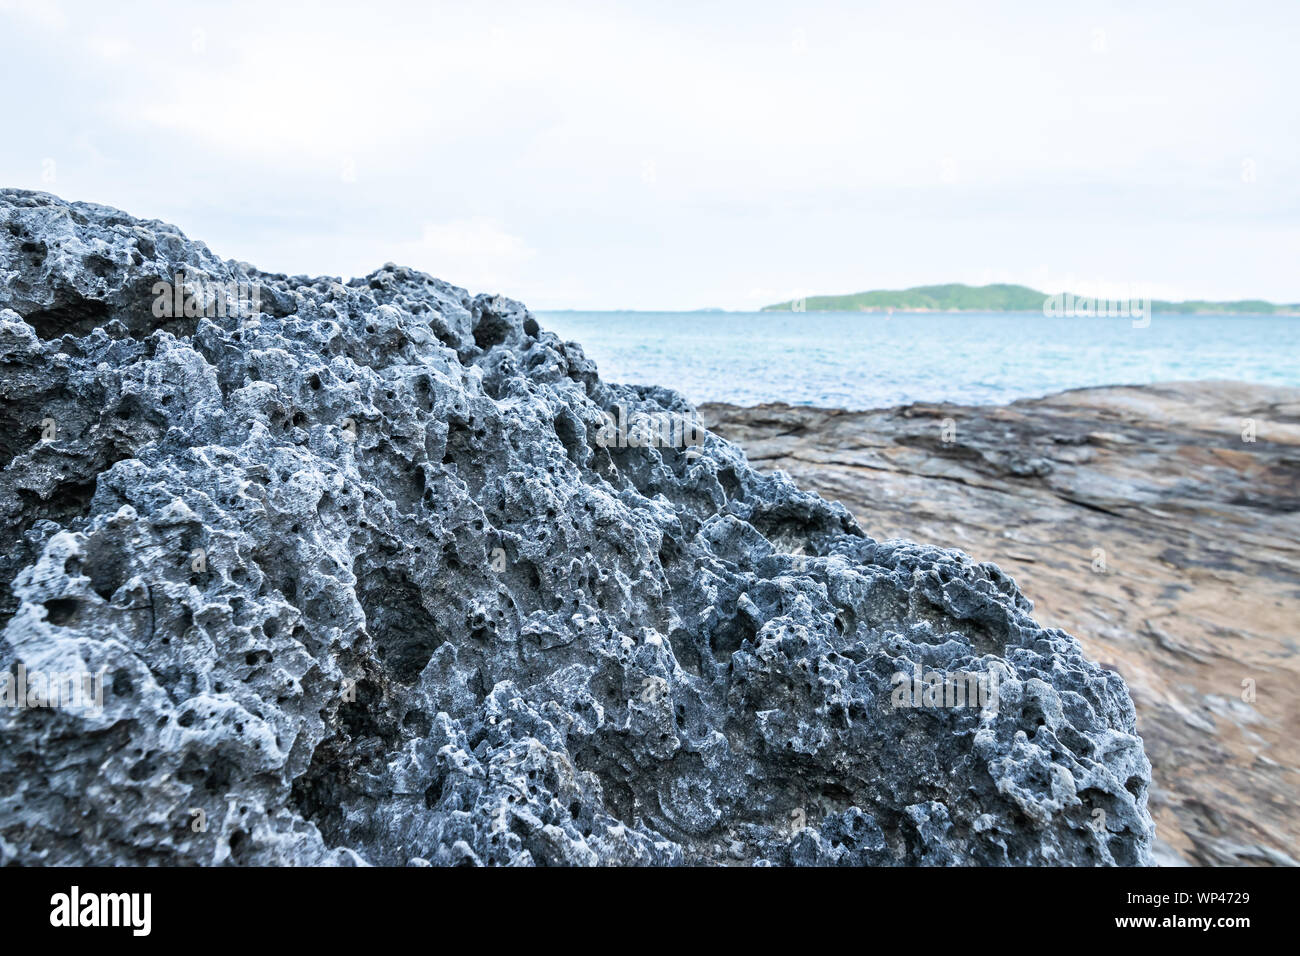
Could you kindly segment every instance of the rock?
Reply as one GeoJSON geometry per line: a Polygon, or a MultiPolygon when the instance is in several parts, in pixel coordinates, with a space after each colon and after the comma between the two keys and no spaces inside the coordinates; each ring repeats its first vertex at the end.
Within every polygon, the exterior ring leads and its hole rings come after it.
{"type": "Polygon", "coordinates": [[[750,468],[738,447],[704,431],[693,445],[660,444],[645,430],[609,439],[609,420],[687,422],[694,410],[669,390],[605,384],[578,347],[542,330],[525,307],[390,265],[355,281],[275,275],[219,259],[169,226],[38,193],[0,191],[0,373],[5,435],[0,483],[0,664],[12,674],[103,674],[102,705],[0,706],[0,864],[1139,864],[1151,862],[1150,772],[1120,676],[1086,660],[1075,638],[1034,622],[1029,604],[1000,569],[943,548],[869,538],[845,509],[750,468]]]}
{"type": "Polygon", "coordinates": [[[1003,567],[1031,599],[1040,622],[1076,633],[1090,657],[1122,675],[1131,690],[1156,785],[1149,794],[1158,831],[1157,860],[1185,865],[1271,865],[1300,857],[1300,815],[1295,812],[1300,743],[1295,731],[1300,705],[1300,660],[1294,628],[1300,617],[1300,413],[1300,389],[1210,381],[1075,390],[1003,406],[915,406],[859,412],[787,406],[704,406],[700,411],[716,432],[741,443],[757,468],[787,471],[801,486],[845,503],[871,535],[952,544],[1003,567]],[[1015,461],[1049,460],[1048,469],[1016,469],[1015,461]]]}

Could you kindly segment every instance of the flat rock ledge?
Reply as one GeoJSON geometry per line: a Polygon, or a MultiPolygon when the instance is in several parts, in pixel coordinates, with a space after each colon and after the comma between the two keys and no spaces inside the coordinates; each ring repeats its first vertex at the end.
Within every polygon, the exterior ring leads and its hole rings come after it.
{"type": "Polygon", "coordinates": [[[1151,862],[1150,771],[1124,680],[1087,659],[1069,633],[1039,625],[1009,576],[956,550],[869,538],[845,508],[799,490],[788,476],[755,473],[738,447],[704,431],[693,445],[640,447],[602,435],[612,415],[689,418],[695,411],[673,391],[604,383],[578,347],[546,332],[519,302],[466,291],[392,264],[362,279],[287,277],[222,260],[169,225],[39,193],[0,190],[0,510],[0,665],[10,697],[0,709],[0,864],[928,864],[1133,865],[1151,862]],[[13,698],[18,675],[101,674],[102,703],[13,698]],[[920,695],[894,675],[979,679],[997,690],[976,706],[920,695]]]}
{"type": "Polygon", "coordinates": [[[1149,805],[1159,833],[1152,852],[1161,865],[1300,865],[1300,816],[1296,801],[1300,772],[1300,657],[1295,624],[1300,620],[1300,389],[1229,381],[1201,381],[1080,389],[994,407],[920,403],[895,408],[854,411],[787,406],[702,405],[698,411],[715,432],[740,443],[759,470],[787,472],[803,487],[847,505],[870,534],[937,544],[959,543],[968,554],[997,562],[1033,601],[1038,620],[1077,635],[1089,657],[1121,674],[1133,695],[1139,729],[1154,770],[1149,805]]]}

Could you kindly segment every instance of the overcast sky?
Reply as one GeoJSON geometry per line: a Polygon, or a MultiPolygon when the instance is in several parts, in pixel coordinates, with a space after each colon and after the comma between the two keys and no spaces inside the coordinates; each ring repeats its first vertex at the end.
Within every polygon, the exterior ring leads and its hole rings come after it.
{"type": "Polygon", "coordinates": [[[1300,299],[1300,3],[788,3],[347,3],[40,3],[0,0],[0,62],[7,91],[0,148],[0,184],[40,189],[172,222],[225,258],[243,259],[269,271],[355,276],[397,260],[476,291],[503,292],[535,308],[750,308],[796,296],[951,281],[1005,281],[1097,292],[1140,285],[1157,297],[1300,299]]]}

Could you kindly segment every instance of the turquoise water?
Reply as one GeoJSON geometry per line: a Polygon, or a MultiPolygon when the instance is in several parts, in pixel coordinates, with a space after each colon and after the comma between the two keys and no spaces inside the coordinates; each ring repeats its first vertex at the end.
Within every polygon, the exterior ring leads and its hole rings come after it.
{"type": "Polygon", "coordinates": [[[1220,378],[1300,387],[1300,318],[1277,316],[1183,316],[1154,314],[1147,328],[1135,328],[1129,318],[1051,318],[1025,313],[929,313],[925,314],[560,312],[537,314],[542,326],[579,343],[607,381],[661,385],[676,389],[693,402],[723,401],[746,405],[771,401],[861,409],[925,400],[989,405],[1076,387],[1220,378]]]}

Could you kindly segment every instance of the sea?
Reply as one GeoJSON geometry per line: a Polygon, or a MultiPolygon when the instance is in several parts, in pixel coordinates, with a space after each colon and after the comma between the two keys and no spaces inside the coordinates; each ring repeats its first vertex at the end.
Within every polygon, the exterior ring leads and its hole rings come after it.
{"type": "Polygon", "coordinates": [[[1300,317],[1282,316],[1152,314],[1146,319],[1103,317],[1047,317],[1039,313],[964,312],[960,313],[718,312],[537,312],[540,324],[565,339],[578,342],[606,381],[667,386],[695,403],[724,402],[745,405],[774,402],[860,410],[918,402],[999,404],[1073,388],[1183,380],[1227,379],[1300,388],[1300,317]]]}

